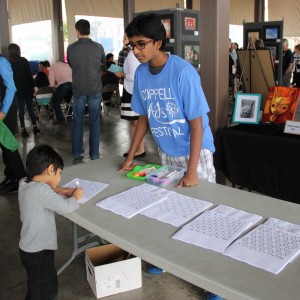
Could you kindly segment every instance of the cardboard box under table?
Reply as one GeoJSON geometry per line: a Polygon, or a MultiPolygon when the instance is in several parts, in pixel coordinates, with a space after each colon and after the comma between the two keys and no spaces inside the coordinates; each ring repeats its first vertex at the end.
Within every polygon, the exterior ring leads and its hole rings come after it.
{"type": "Polygon", "coordinates": [[[96,297],[100,298],[139,288],[142,286],[141,259],[136,257],[123,260],[126,256],[126,252],[114,245],[110,244],[87,249],[85,254],[87,279],[96,297]]]}

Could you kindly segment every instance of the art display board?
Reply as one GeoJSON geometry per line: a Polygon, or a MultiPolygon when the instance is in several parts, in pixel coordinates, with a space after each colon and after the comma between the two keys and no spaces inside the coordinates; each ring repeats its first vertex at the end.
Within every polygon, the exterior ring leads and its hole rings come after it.
{"type": "Polygon", "coordinates": [[[261,109],[264,109],[269,92],[268,86],[272,87],[276,85],[273,67],[270,51],[269,49],[259,50],[250,49],[248,50],[238,50],[237,52],[238,58],[243,69],[243,80],[244,88],[246,93],[255,94],[262,94],[261,103],[261,109]]]}
{"type": "MultiPolygon", "coordinates": [[[[167,42],[164,50],[168,53],[177,55],[181,57],[190,63],[198,70],[200,69],[200,11],[178,8],[173,8],[169,9],[154,11],[148,11],[142,13],[154,13],[159,15],[164,26],[166,30],[167,36],[167,42]]],[[[139,14],[138,12],[135,16],[139,14]]]]}
{"type": "MultiPolygon", "coordinates": [[[[283,21],[272,21],[268,22],[262,22],[244,23],[244,41],[243,48],[247,49],[250,36],[253,44],[254,44],[257,39],[262,39],[264,43],[266,49],[270,49],[271,53],[272,61],[274,65],[275,81],[276,85],[281,85],[282,69],[282,53],[283,25],[283,21]]],[[[251,43],[250,46],[251,49],[251,43]]]]}

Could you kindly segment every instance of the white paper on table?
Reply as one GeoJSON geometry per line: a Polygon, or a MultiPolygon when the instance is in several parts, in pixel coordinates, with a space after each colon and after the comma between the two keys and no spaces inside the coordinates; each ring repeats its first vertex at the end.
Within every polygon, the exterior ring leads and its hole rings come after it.
{"type": "Polygon", "coordinates": [[[83,204],[102,191],[109,186],[109,184],[97,182],[76,178],[74,179],[63,186],[64,187],[76,188],[77,187],[76,182],[77,180],[79,182],[79,186],[83,188],[84,192],[84,197],[80,200],[78,202],[79,204],[83,204]]]}
{"type": "Polygon", "coordinates": [[[213,205],[212,203],[198,199],[192,198],[178,193],[174,193],[174,194],[145,210],[140,213],[141,214],[158,220],[178,227],[187,222],[205,210],[213,205]]]}
{"type": "Polygon", "coordinates": [[[283,229],[289,232],[300,235],[300,225],[287,222],[287,221],[280,220],[275,218],[270,218],[263,224],[265,225],[272,226],[283,229]]]}
{"type": "Polygon", "coordinates": [[[222,252],[237,238],[262,217],[260,216],[252,214],[230,207],[224,205],[220,205],[210,211],[205,212],[195,219],[186,225],[179,231],[173,235],[173,238],[202,247],[214,250],[218,252],[222,252]]]}
{"type": "Polygon", "coordinates": [[[250,225],[249,227],[257,222],[263,217],[255,214],[249,213],[245,211],[241,210],[231,207],[224,205],[219,205],[212,210],[213,211],[221,214],[224,216],[226,216],[242,220],[244,220],[250,223],[250,225]]]}
{"type": "Polygon", "coordinates": [[[152,186],[145,184],[146,185],[137,186],[125,191],[107,198],[101,201],[96,204],[97,206],[123,216],[127,218],[131,218],[140,212],[156,203],[165,199],[170,195],[174,193],[165,189],[152,186]]]}
{"type": "Polygon", "coordinates": [[[244,236],[236,241],[223,252],[223,254],[270,272],[277,274],[291,261],[300,253],[300,236],[278,227],[261,224],[244,236]]]}

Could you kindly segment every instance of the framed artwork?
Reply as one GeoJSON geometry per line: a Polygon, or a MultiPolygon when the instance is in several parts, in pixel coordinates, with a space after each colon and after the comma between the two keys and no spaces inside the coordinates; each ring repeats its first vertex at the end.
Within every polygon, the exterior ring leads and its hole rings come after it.
{"type": "Polygon", "coordinates": [[[285,124],[286,121],[289,120],[293,121],[298,103],[299,97],[300,88],[285,87],[277,86],[275,87],[271,87],[263,114],[262,119],[263,122],[268,122],[280,124],[285,124]]]}
{"type": "Polygon", "coordinates": [[[164,48],[164,52],[168,53],[169,54],[174,54],[175,52],[174,51],[174,47],[170,46],[165,46],[164,48]]]}
{"type": "Polygon", "coordinates": [[[249,43],[249,49],[253,49],[255,44],[256,40],[261,39],[261,30],[259,29],[248,29],[250,30],[245,30],[244,37],[244,48],[247,49],[249,43]]]}
{"type": "Polygon", "coordinates": [[[266,42],[265,44],[265,48],[268,49],[270,49],[272,60],[274,64],[276,60],[279,60],[279,47],[278,43],[274,43],[266,42]]]}
{"type": "Polygon", "coordinates": [[[236,123],[247,123],[258,124],[260,120],[260,112],[261,94],[253,94],[237,93],[236,96],[234,109],[233,116],[233,122],[236,123]]]}
{"type": "Polygon", "coordinates": [[[198,68],[200,63],[200,42],[184,41],[182,41],[182,58],[183,58],[194,66],[198,68]]]}
{"type": "Polygon", "coordinates": [[[280,26],[278,25],[270,25],[268,26],[264,26],[263,32],[264,34],[264,39],[267,43],[267,41],[271,41],[275,42],[278,40],[276,39],[281,39],[281,33],[280,26]]]}
{"type": "Polygon", "coordinates": [[[183,17],[182,24],[182,34],[185,35],[194,35],[198,36],[199,35],[198,28],[199,24],[198,23],[198,16],[197,14],[189,13],[185,13],[187,14],[183,14],[182,19],[183,17]]]}
{"type": "Polygon", "coordinates": [[[170,40],[174,39],[174,23],[173,14],[167,14],[163,15],[160,15],[160,17],[161,21],[165,28],[166,32],[167,43],[170,43],[170,40]]]}

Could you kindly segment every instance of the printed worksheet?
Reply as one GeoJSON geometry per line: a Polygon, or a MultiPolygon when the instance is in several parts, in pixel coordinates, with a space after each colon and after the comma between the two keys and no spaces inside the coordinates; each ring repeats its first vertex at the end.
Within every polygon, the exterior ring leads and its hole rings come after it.
{"type": "Polygon", "coordinates": [[[81,178],[76,178],[74,179],[63,186],[64,187],[76,188],[78,186],[83,188],[84,190],[84,196],[82,199],[78,201],[79,204],[83,204],[102,191],[109,186],[109,184],[80,179],[81,178]]]}
{"type": "Polygon", "coordinates": [[[282,228],[270,225],[261,224],[244,236],[236,241],[223,252],[223,254],[244,262],[256,267],[261,268],[272,273],[277,274],[300,253],[300,235],[288,231],[282,228]]]}
{"type": "Polygon", "coordinates": [[[158,202],[163,200],[175,193],[165,189],[156,187],[148,184],[144,184],[135,187],[120,193],[107,198],[101,201],[96,204],[97,206],[123,216],[127,218],[131,218],[145,209],[146,209],[158,202]]]}
{"type": "Polygon", "coordinates": [[[283,229],[289,232],[300,235],[300,225],[296,224],[290,223],[289,222],[274,218],[270,218],[263,224],[265,225],[272,226],[283,229]]]}
{"type": "Polygon", "coordinates": [[[171,237],[197,246],[213,250],[218,252],[222,252],[241,234],[262,217],[255,215],[230,207],[221,205],[209,211],[206,211],[198,217],[186,225],[171,237]],[[237,212],[233,211],[237,210],[237,212]]]}
{"type": "Polygon", "coordinates": [[[168,223],[177,227],[187,222],[205,210],[213,205],[212,203],[198,199],[192,198],[178,193],[174,193],[174,194],[145,210],[139,213],[148,217],[156,219],[165,223],[168,223]]]}

